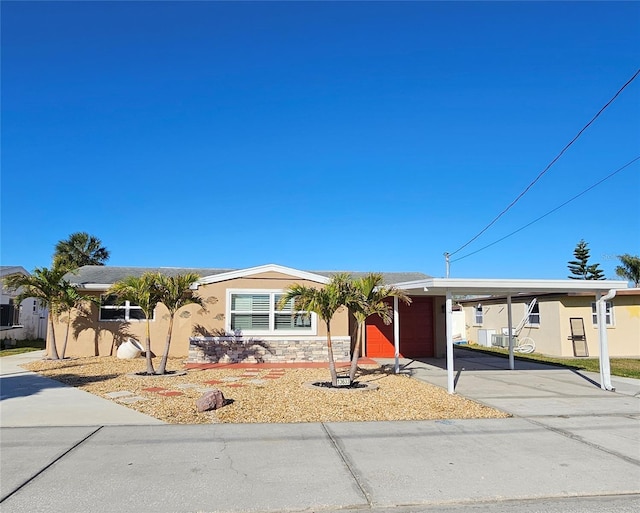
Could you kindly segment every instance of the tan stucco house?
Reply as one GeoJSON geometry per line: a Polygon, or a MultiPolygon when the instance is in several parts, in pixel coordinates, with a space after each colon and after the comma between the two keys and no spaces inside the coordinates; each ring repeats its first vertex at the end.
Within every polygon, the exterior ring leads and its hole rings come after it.
{"type": "MultiPolygon", "coordinates": [[[[112,355],[119,344],[130,338],[143,342],[145,325],[143,312],[137,306],[127,303],[119,305],[105,293],[112,284],[127,276],[139,276],[146,272],[155,271],[170,275],[193,272],[202,277],[194,286],[204,301],[206,309],[191,304],[177,313],[174,323],[171,356],[188,357],[190,362],[271,362],[326,361],[326,325],[315,314],[303,315],[276,306],[287,287],[295,283],[316,287],[323,287],[335,272],[321,271],[309,272],[271,264],[244,269],[139,268],[133,267],[87,266],[66,277],[82,292],[100,299],[99,304],[86,304],[83,311],[71,311],[71,330],[67,354],[73,356],[112,355]]],[[[416,315],[407,315],[403,325],[405,334],[403,349],[407,356],[435,356],[434,298],[419,299],[411,309],[416,315]]],[[[331,326],[336,361],[349,361],[356,324],[344,306],[334,316],[331,326]]],[[[369,356],[394,356],[392,329],[377,320],[372,320],[366,330],[372,345],[365,354],[369,356]]],[[[168,325],[168,312],[161,303],[155,310],[151,323],[152,352],[162,354],[168,325]]],[[[386,284],[427,278],[423,273],[383,273],[386,284]]],[[[56,339],[63,340],[68,318],[63,316],[56,324],[56,339]]],[[[445,320],[441,314],[440,325],[445,320]]],[[[445,350],[442,341],[441,353],[445,350]]]]}
{"type": "MultiPolygon", "coordinates": [[[[534,340],[536,352],[549,355],[566,357],[583,356],[599,357],[598,326],[595,295],[583,292],[561,293],[512,296],[513,325],[518,329],[520,338],[527,337],[534,340]]],[[[640,289],[617,290],[616,296],[607,301],[605,315],[609,354],[613,357],[640,357],[640,289]]],[[[504,336],[507,332],[507,301],[505,296],[481,297],[459,301],[464,308],[468,342],[489,346],[493,335],[504,336]]]]}
{"type": "MultiPolygon", "coordinates": [[[[144,340],[145,321],[140,308],[131,304],[118,305],[106,293],[112,284],[127,276],[139,276],[148,271],[156,271],[171,275],[194,271],[200,278],[193,286],[204,301],[207,308],[191,305],[181,310],[175,320],[171,355],[188,358],[189,362],[273,362],[326,361],[326,328],[313,313],[309,316],[277,307],[280,296],[293,282],[322,288],[336,271],[304,271],[273,264],[243,269],[138,268],[132,267],[85,266],[65,277],[83,293],[99,299],[99,304],[88,304],[83,311],[73,311],[70,318],[62,317],[55,325],[57,339],[63,338],[68,319],[72,330],[67,354],[73,356],[112,355],[119,344],[128,339],[144,340]]],[[[598,303],[598,318],[605,318],[604,301],[629,286],[626,282],[616,281],[433,278],[422,273],[383,273],[384,282],[403,290],[413,300],[409,306],[395,299],[389,301],[393,311],[393,323],[384,325],[376,315],[366,321],[364,356],[375,358],[395,358],[395,367],[398,372],[400,357],[413,358],[446,357],[448,392],[454,392],[454,335],[453,296],[503,295],[507,296],[507,312],[513,309],[512,298],[553,294],[585,294],[585,298],[593,297],[598,303]]],[[[348,361],[355,334],[355,321],[345,307],[334,315],[331,328],[336,361],[348,361]]],[[[155,309],[151,323],[152,352],[160,355],[167,331],[168,313],[162,304],[155,309]]],[[[602,388],[612,390],[609,378],[607,344],[607,330],[599,330],[597,339],[607,357],[601,359],[602,388]]],[[[515,369],[512,340],[508,368],[515,369]]],[[[634,317],[636,310],[630,309],[629,317],[634,317]]]]}

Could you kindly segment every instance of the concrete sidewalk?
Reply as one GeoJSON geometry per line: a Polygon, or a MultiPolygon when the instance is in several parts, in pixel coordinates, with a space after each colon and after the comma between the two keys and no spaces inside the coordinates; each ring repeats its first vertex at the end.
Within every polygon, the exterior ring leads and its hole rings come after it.
{"type": "Polygon", "coordinates": [[[20,366],[42,359],[44,355],[44,350],[12,356],[0,357],[0,427],[61,426],[92,425],[99,426],[104,425],[163,424],[159,420],[123,406],[26,370],[20,366]]]}
{"type": "MultiPolygon", "coordinates": [[[[172,512],[389,511],[398,513],[424,511],[616,511],[636,511],[640,503],[640,381],[624,380],[624,392],[605,392],[583,377],[554,368],[509,371],[497,370],[491,360],[466,361],[459,355],[458,391],[486,404],[502,405],[517,416],[505,419],[354,423],[166,425],[94,426],[2,428],[1,432],[2,463],[0,487],[2,512],[172,512]]],[[[437,383],[447,375],[438,363],[406,361],[401,362],[416,378],[437,383]]]]}

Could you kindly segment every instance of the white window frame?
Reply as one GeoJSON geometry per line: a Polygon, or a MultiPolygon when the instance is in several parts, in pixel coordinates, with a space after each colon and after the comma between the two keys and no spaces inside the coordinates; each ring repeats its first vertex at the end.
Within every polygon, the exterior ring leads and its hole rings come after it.
{"type": "MultiPolygon", "coordinates": [[[[605,324],[607,327],[611,327],[615,325],[614,312],[614,306],[612,302],[606,300],[605,305],[605,324]]],[[[591,302],[592,324],[594,327],[598,325],[596,302],[591,302]]]]}
{"type": "MultiPolygon", "coordinates": [[[[142,322],[146,321],[146,318],[140,319],[134,318],[130,318],[130,312],[133,310],[143,310],[139,306],[127,300],[122,305],[113,304],[115,305],[106,305],[102,304],[103,298],[107,295],[102,295],[99,307],[99,322],[142,322]],[[124,311],[124,319],[102,319],[102,313],[103,309],[112,310],[120,310],[124,311]]],[[[150,321],[155,321],[155,308],[151,315],[150,321]]]]}
{"type": "MultiPolygon", "coordinates": [[[[532,311],[527,318],[526,326],[532,326],[536,327],[540,326],[541,322],[540,304],[537,300],[532,311]],[[536,318],[538,320],[531,320],[536,318]],[[537,312],[534,311],[537,309],[537,312]]],[[[525,304],[525,313],[529,310],[530,302],[525,304]]]]}
{"type": "Polygon", "coordinates": [[[482,326],[484,323],[484,309],[483,305],[479,303],[473,307],[474,309],[474,325],[477,326],[482,326]]]}
{"type": "MultiPolygon", "coordinates": [[[[284,294],[287,291],[280,289],[227,289],[226,302],[226,315],[225,328],[228,333],[234,333],[231,327],[231,318],[233,313],[249,313],[241,311],[235,311],[231,309],[232,301],[232,295],[237,294],[256,294],[269,295],[269,310],[260,313],[268,313],[269,317],[269,330],[259,329],[252,330],[250,329],[242,330],[241,334],[286,337],[293,335],[298,335],[313,336],[317,335],[317,315],[312,312],[309,313],[311,322],[311,328],[279,330],[275,330],[275,313],[289,313],[289,311],[276,310],[275,305],[275,296],[284,294]]],[[[304,313],[304,311],[297,311],[294,313],[304,313]]]]}

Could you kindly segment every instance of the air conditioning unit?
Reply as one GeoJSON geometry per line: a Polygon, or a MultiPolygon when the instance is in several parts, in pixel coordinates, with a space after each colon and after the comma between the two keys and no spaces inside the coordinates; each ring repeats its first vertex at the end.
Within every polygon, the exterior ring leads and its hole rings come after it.
{"type": "Polygon", "coordinates": [[[497,347],[508,348],[509,344],[509,336],[507,335],[503,335],[493,334],[491,337],[491,345],[495,347],[497,347]]]}

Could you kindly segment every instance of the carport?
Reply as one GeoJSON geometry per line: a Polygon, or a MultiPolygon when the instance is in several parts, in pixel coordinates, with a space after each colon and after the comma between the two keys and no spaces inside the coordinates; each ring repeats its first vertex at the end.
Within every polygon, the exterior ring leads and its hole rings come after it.
{"type": "MultiPolygon", "coordinates": [[[[593,293],[596,300],[596,311],[598,322],[598,332],[600,351],[600,378],[601,388],[605,390],[614,390],[610,378],[610,367],[605,318],[605,302],[613,298],[618,290],[629,288],[627,281],[601,280],[539,280],[493,279],[435,278],[429,278],[422,280],[394,284],[411,296],[442,296],[446,297],[445,308],[447,379],[447,388],[449,393],[455,393],[454,375],[453,326],[452,316],[453,296],[482,296],[503,295],[507,297],[508,332],[509,338],[509,369],[515,370],[512,309],[511,298],[523,294],[561,293],[582,292],[593,293]]],[[[400,323],[398,298],[394,298],[394,330],[393,337],[395,349],[395,371],[399,373],[400,339],[399,327],[400,323]]]]}

